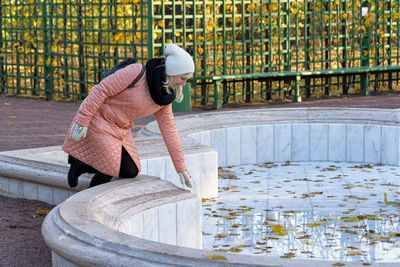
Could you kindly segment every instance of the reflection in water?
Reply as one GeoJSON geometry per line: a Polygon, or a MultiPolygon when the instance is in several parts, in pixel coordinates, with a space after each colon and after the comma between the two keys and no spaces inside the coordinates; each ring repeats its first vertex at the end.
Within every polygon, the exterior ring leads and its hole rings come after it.
{"type": "Polygon", "coordinates": [[[399,180],[400,168],[381,166],[360,165],[339,163],[301,163],[293,164],[288,162],[280,165],[269,163],[269,164],[232,167],[221,169],[219,182],[220,194],[218,199],[203,199],[203,248],[234,253],[257,255],[331,260],[353,262],[400,262],[400,246],[399,205],[399,180]],[[390,202],[384,202],[384,193],[386,193],[390,202]]]}

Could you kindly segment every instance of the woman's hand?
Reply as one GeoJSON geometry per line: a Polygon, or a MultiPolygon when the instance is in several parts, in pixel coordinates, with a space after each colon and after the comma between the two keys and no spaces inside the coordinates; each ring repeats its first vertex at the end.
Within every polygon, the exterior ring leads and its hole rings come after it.
{"type": "Polygon", "coordinates": [[[84,126],[82,126],[74,122],[71,129],[70,133],[70,137],[73,141],[78,142],[85,138],[88,128],[84,126]]]}
{"type": "Polygon", "coordinates": [[[180,178],[180,182],[184,185],[185,185],[190,188],[194,187],[193,186],[193,182],[191,176],[187,170],[186,170],[182,172],[179,172],[178,174],[180,178]]]}

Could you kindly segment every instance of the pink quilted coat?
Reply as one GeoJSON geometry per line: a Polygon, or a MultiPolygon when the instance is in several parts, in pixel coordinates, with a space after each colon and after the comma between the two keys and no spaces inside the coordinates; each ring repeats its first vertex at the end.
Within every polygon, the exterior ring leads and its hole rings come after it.
{"type": "Polygon", "coordinates": [[[74,142],[70,137],[69,131],[65,139],[62,149],[67,153],[105,174],[116,177],[119,175],[122,145],[123,145],[136,164],[140,172],[141,168],[137,149],[130,130],[133,126],[132,120],[148,116],[154,114],[157,120],[162,135],[167,147],[177,173],[186,170],[179,134],[176,127],[172,110],[172,105],[162,106],[157,105],[152,99],[148,87],[145,73],[133,88],[126,89],[129,84],[138,76],[142,68],[142,64],[132,64],[118,71],[102,80],[99,84],[94,86],[89,94],[82,103],[73,121],[80,125],[88,127],[86,138],[78,142],[74,142]]]}

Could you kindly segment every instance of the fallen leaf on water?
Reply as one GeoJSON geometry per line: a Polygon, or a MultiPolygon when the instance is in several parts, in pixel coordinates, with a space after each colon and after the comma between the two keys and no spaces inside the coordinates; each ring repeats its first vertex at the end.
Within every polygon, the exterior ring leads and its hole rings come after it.
{"type": "Polygon", "coordinates": [[[13,119],[17,118],[15,117],[17,116],[8,116],[8,118],[13,119]]]}
{"type": "Polygon", "coordinates": [[[12,104],[8,103],[4,103],[4,105],[10,106],[12,104]]]}
{"type": "Polygon", "coordinates": [[[334,263],[336,264],[332,264],[332,266],[345,266],[345,264],[341,263],[334,263]]]}
{"type": "Polygon", "coordinates": [[[347,256],[353,256],[360,255],[363,253],[360,251],[350,250],[352,251],[348,251],[346,255],[347,256]]]}
{"type": "Polygon", "coordinates": [[[291,258],[295,257],[295,253],[289,252],[290,253],[286,253],[282,256],[279,257],[283,258],[291,258]]]}
{"type": "Polygon", "coordinates": [[[274,224],[276,225],[271,225],[270,227],[273,232],[277,235],[279,236],[283,236],[288,234],[287,231],[284,231],[284,226],[280,224],[274,224]]]}
{"type": "Polygon", "coordinates": [[[232,248],[227,251],[237,253],[242,251],[242,249],[235,247],[232,248]]]}
{"type": "Polygon", "coordinates": [[[318,227],[328,222],[326,221],[320,221],[315,223],[305,224],[309,227],[318,227]]]}
{"type": "Polygon", "coordinates": [[[228,259],[224,256],[220,255],[211,255],[208,253],[206,253],[209,260],[226,260],[228,259]]]}

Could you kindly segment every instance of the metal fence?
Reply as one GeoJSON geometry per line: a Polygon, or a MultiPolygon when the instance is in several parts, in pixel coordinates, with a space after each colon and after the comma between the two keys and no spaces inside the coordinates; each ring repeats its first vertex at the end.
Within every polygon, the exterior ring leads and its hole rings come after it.
{"type": "MultiPolygon", "coordinates": [[[[76,100],[84,98],[92,86],[100,81],[104,72],[126,57],[132,57],[143,63],[149,58],[162,56],[166,42],[174,42],[184,47],[195,58],[196,70],[192,88],[193,103],[206,105],[214,98],[214,87],[210,81],[213,75],[312,70],[319,70],[400,64],[400,1],[319,0],[301,1],[275,0],[185,0],[181,1],[107,0],[0,0],[0,89],[2,94],[46,97],[52,99],[69,99],[76,100]]],[[[290,97],[292,93],[292,82],[284,80],[247,80],[225,83],[224,102],[260,101],[279,99],[290,97]]],[[[345,76],[329,77],[322,76],[301,80],[301,92],[303,96],[338,95],[360,92],[360,77],[350,74],[345,76]]],[[[396,90],[399,86],[399,76],[397,72],[371,75],[369,87],[373,90],[396,90]]]]}

